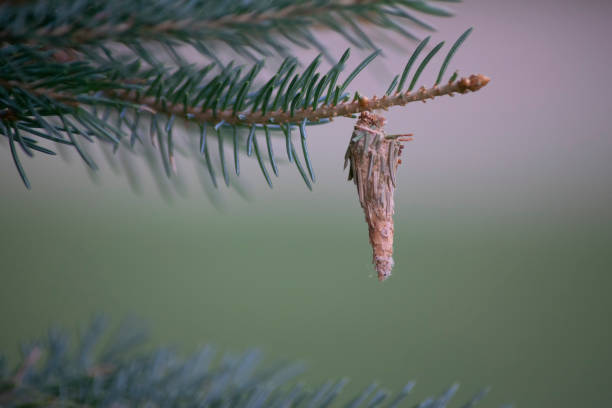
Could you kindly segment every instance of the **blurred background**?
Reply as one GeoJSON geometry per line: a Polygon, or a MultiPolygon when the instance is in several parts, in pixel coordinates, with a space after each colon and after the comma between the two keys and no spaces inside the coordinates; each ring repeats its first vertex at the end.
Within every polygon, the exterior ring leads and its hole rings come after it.
{"type": "MultiPolygon", "coordinates": [[[[240,190],[222,188],[212,199],[204,166],[188,157],[178,159],[181,182],[170,191],[140,166],[140,181],[130,181],[119,166],[106,165],[99,151],[101,171],[93,177],[74,153],[63,160],[38,158],[24,162],[34,189],[25,191],[4,144],[0,164],[0,350],[16,363],[20,342],[42,335],[54,324],[78,331],[99,311],[118,323],[125,316],[138,316],[150,325],[153,344],[171,344],[186,352],[208,342],[222,350],[239,352],[255,346],[263,350],[269,362],[281,359],[303,361],[309,367],[304,379],[315,386],[328,378],[351,377],[350,394],[375,380],[395,392],[409,380],[417,380],[414,398],[435,394],[454,381],[461,382],[460,400],[486,385],[493,387],[483,406],[498,406],[509,401],[519,407],[605,406],[611,402],[612,326],[612,145],[610,119],[612,85],[609,80],[612,3],[608,1],[539,0],[535,1],[469,0],[452,6],[457,17],[437,20],[433,40],[453,41],[470,25],[476,28],[450,65],[462,75],[482,72],[493,80],[480,92],[391,109],[387,114],[387,133],[413,132],[416,140],[406,145],[396,193],[395,267],[392,278],[382,284],[375,280],[366,226],[353,184],[342,170],[343,157],[355,120],[343,118],[310,131],[309,146],[318,181],[309,193],[294,166],[282,165],[273,190],[268,189],[254,159],[244,158],[240,190]]],[[[382,94],[395,72],[400,72],[415,44],[396,38],[401,48],[390,47],[351,87],[364,95],[382,94]]],[[[347,44],[330,34],[323,34],[336,58],[347,44]]],[[[354,53],[350,67],[368,53],[354,53]]],[[[434,68],[421,81],[433,84],[434,68]]],[[[316,53],[303,52],[304,61],[316,53]]]]}

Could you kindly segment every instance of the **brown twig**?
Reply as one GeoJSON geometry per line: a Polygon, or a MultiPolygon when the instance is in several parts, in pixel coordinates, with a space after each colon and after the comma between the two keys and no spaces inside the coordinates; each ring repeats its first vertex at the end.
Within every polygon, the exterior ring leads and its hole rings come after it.
{"type": "MultiPolygon", "coordinates": [[[[135,104],[140,105],[141,109],[153,113],[161,113],[169,115],[175,115],[199,123],[218,123],[222,121],[231,124],[246,125],[266,123],[299,123],[305,119],[309,121],[315,122],[322,118],[332,118],[338,116],[348,116],[366,111],[385,110],[393,106],[403,106],[411,102],[433,100],[436,96],[451,95],[458,93],[476,92],[489,83],[490,79],[482,74],[478,74],[449,83],[442,86],[437,86],[427,89],[423,87],[414,92],[397,93],[389,96],[367,98],[363,97],[356,101],[340,103],[334,106],[324,105],[314,109],[310,108],[295,110],[293,114],[286,111],[278,110],[264,114],[257,112],[235,113],[232,109],[214,113],[211,109],[202,112],[199,108],[186,106],[178,104],[164,106],[153,97],[138,97],[134,91],[124,90],[108,92],[107,96],[135,104]]],[[[76,96],[68,93],[58,92],[43,88],[35,88],[16,81],[6,81],[0,80],[0,86],[22,88],[30,92],[63,102],[74,107],[79,106],[76,96]]]]}
{"type": "Polygon", "coordinates": [[[308,108],[294,111],[293,115],[288,111],[279,110],[263,114],[259,112],[239,114],[235,114],[232,110],[221,111],[214,114],[212,110],[201,112],[198,108],[185,107],[180,104],[169,106],[165,112],[161,104],[157,103],[153,97],[148,97],[139,99],[133,98],[128,91],[122,91],[115,96],[122,99],[147,106],[156,111],[179,116],[185,116],[185,112],[194,120],[201,123],[206,122],[217,122],[224,121],[231,124],[280,123],[299,123],[305,119],[315,122],[322,118],[332,118],[338,116],[348,116],[362,112],[381,109],[385,110],[393,106],[403,106],[410,102],[431,100],[437,96],[450,95],[457,93],[463,94],[470,91],[475,92],[488,84],[489,78],[480,74],[464,78],[440,87],[436,86],[428,89],[422,87],[415,92],[400,93],[389,96],[366,98],[362,98],[358,101],[341,103],[334,106],[328,105],[321,106],[316,109],[308,108]]]}
{"type": "Polygon", "coordinates": [[[17,115],[12,109],[8,108],[5,108],[0,110],[0,120],[5,120],[10,122],[13,121],[17,120],[18,116],[17,115]]]}

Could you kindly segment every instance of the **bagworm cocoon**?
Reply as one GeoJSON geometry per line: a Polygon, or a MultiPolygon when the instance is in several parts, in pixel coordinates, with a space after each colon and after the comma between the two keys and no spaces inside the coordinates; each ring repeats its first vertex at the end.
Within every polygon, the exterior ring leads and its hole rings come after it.
{"type": "Polygon", "coordinates": [[[356,184],[360,203],[365,213],[365,218],[369,228],[369,237],[373,252],[373,263],[379,280],[383,281],[389,277],[394,264],[393,257],[393,249],[394,227],[393,221],[394,207],[394,192],[396,185],[396,174],[402,147],[401,141],[412,140],[395,136],[385,136],[384,129],[385,118],[366,111],[362,112],[355,126],[345,157],[345,167],[350,164],[348,179],[356,184]]]}

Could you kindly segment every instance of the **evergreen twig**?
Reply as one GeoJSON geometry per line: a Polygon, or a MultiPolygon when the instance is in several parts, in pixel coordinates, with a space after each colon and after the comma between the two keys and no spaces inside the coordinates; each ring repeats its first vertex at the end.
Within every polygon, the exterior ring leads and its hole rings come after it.
{"type": "Polygon", "coordinates": [[[429,36],[419,44],[401,75],[396,75],[384,96],[367,98],[355,91],[353,99],[347,91],[350,84],[382,51],[376,50],[355,67],[344,79],[340,78],[349,57],[349,50],[326,72],[318,72],[325,49],[300,73],[298,58],[289,55],[274,73],[263,81],[259,77],[264,63],[261,59],[247,69],[230,61],[226,65],[200,41],[219,39],[240,52],[250,48],[265,56],[267,47],[282,50],[276,34],[298,33],[292,40],[317,43],[309,28],[320,23],[339,32],[358,46],[374,46],[357,22],[359,18],[387,29],[396,29],[389,16],[414,21],[426,28],[430,27],[413,15],[414,11],[441,16],[451,15],[428,0],[353,0],[340,2],[331,0],[291,2],[280,0],[264,2],[217,2],[210,0],[159,0],[130,2],[93,0],[74,2],[63,0],[11,2],[0,5],[0,134],[8,138],[11,155],[20,176],[28,189],[30,184],[20,157],[21,151],[30,157],[36,152],[53,155],[54,151],[39,143],[43,141],[73,146],[92,170],[97,167],[79,141],[81,137],[90,143],[96,139],[113,145],[113,152],[123,145],[133,148],[135,143],[144,141],[143,128],[148,126],[151,143],[159,151],[166,174],[170,177],[176,172],[176,138],[173,131],[176,122],[194,122],[202,129],[215,129],[207,135],[202,133],[198,151],[205,156],[211,179],[216,180],[206,140],[217,138],[221,169],[226,185],[230,185],[221,133],[226,127],[232,127],[235,174],[240,174],[239,158],[244,128],[248,128],[245,150],[250,157],[254,152],[266,181],[271,184],[257,141],[257,132],[265,131],[268,154],[274,173],[279,174],[270,142],[270,131],[284,133],[289,162],[294,163],[309,188],[316,178],[306,142],[307,127],[327,123],[337,116],[350,116],[363,111],[382,109],[439,96],[478,90],[489,81],[484,75],[476,75],[456,81],[456,72],[447,84],[439,86],[452,57],[471,31],[466,31],[453,45],[442,63],[435,86],[412,92],[421,74],[444,44],[440,43],[424,57],[410,80],[409,71],[428,42],[429,36]],[[201,67],[185,62],[178,47],[189,43],[217,62],[201,67]],[[148,46],[151,41],[161,44],[174,62],[164,63],[148,46]],[[290,134],[298,126],[305,167],[297,157],[290,134]],[[127,54],[115,46],[116,42],[122,43],[134,53],[127,54]],[[408,92],[402,92],[403,84],[409,80],[408,92]],[[353,30],[352,35],[343,27],[344,23],[353,30]]]}
{"type": "MultiPolygon", "coordinates": [[[[240,53],[253,56],[252,51],[265,56],[278,52],[289,52],[281,39],[305,47],[314,46],[325,52],[312,30],[323,27],[337,31],[357,47],[370,47],[374,45],[355,21],[363,22],[387,30],[394,20],[407,20],[427,30],[433,30],[432,26],[424,21],[415,12],[441,17],[452,17],[452,12],[427,0],[353,0],[343,1],[327,0],[244,2],[205,0],[175,0],[171,2],[160,0],[134,0],[127,2],[117,1],[89,0],[77,2],[62,0],[32,1],[13,1],[4,2],[0,9],[0,44],[45,44],[56,47],[77,48],[85,46],[97,46],[102,42],[119,42],[128,46],[133,52],[142,56],[150,53],[139,41],[146,40],[170,46],[169,53],[174,54],[173,42],[191,45],[206,56],[213,57],[216,51],[208,45],[211,40],[225,43],[240,53]],[[344,24],[354,32],[343,29],[344,24]]],[[[417,38],[412,32],[404,29],[403,35],[411,39],[417,38]]]]}

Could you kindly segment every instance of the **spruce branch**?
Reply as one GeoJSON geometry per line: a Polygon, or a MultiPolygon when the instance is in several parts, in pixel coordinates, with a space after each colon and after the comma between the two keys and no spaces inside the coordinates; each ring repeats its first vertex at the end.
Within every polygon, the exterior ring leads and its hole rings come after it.
{"type": "MultiPolygon", "coordinates": [[[[120,91],[112,95],[124,101],[136,104],[142,109],[154,113],[162,113],[168,115],[184,116],[186,120],[191,120],[199,123],[222,122],[228,125],[236,125],[247,126],[255,124],[257,125],[266,123],[270,124],[313,123],[317,123],[324,119],[332,119],[339,116],[351,116],[361,112],[379,110],[386,110],[394,106],[404,106],[411,102],[432,100],[438,96],[448,95],[452,97],[455,93],[464,94],[468,92],[476,92],[489,83],[490,79],[482,74],[468,76],[441,86],[436,85],[428,89],[423,86],[414,92],[397,93],[389,96],[385,95],[379,98],[375,96],[369,98],[361,96],[358,100],[339,103],[335,105],[321,105],[315,109],[309,107],[289,112],[280,109],[272,112],[261,111],[240,113],[230,110],[215,112],[209,109],[203,112],[196,108],[188,107],[181,104],[163,106],[152,97],[138,98],[132,91],[120,91]]],[[[69,102],[77,103],[74,99],[69,102]]],[[[64,100],[70,100],[67,96],[64,100]]]]}
{"type": "MultiPolygon", "coordinates": [[[[211,109],[203,111],[197,107],[180,104],[165,104],[154,97],[142,97],[136,92],[129,90],[112,91],[108,93],[108,101],[120,101],[124,104],[152,114],[161,114],[178,117],[199,123],[223,122],[224,125],[238,125],[242,126],[271,124],[311,123],[317,123],[324,119],[332,119],[339,116],[351,116],[361,112],[379,110],[387,110],[394,106],[404,106],[411,102],[432,100],[436,97],[447,95],[452,97],[455,93],[464,94],[470,92],[476,92],[489,83],[490,79],[482,74],[468,76],[441,86],[436,85],[430,88],[421,87],[415,92],[396,93],[392,95],[374,96],[370,98],[362,96],[359,99],[334,105],[321,105],[315,109],[308,107],[290,112],[281,109],[269,112],[263,110],[255,111],[237,112],[231,109],[216,112],[211,109]]],[[[42,88],[35,89],[27,84],[11,81],[0,81],[0,86],[10,89],[23,89],[33,94],[62,102],[70,106],[79,107],[79,97],[68,93],[56,92],[42,88]]],[[[9,109],[0,113],[0,118],[9,119],[10,115],[15,118],[14,114],[9,109]]]]}
{"type": "Polygon", "coordinates": [[[171,2],[160,0],[133,0],[128,2],[96,0],[71,1],[67,0],[46,0],[48,1],[6,2],[0,6],[0,44],[18,44],[41,45],[86,51],[83,47],[92,47],[106,53],[105,43],[113,42],[124,44],[133,52],[152,63],[157,60],[143,42],[161,44],[173,57],[177,57],[175,44],[189,45],[210,58],[217,58],[211,41],[225,44],[243,55],[257,58],[253,53],[266,56],[281,53],[288,54],[287,43],[296,44],[302,47],[314,47],[325,53],[325,48],[317,39],[314,31],[322,27],[336,31],[356,47],[375,48],[374,44],[360,26],[364,23],[385,30],[390,28],[413,40],[418,38],[413,32],[405,28],[402,21],[406,20],[430,31],[435,29],[414,12],[446,18],[453,13],[426,0],[367,0],[341,1],[333,0],[301,1],[271,0],[263,2],[240,2],[205,0],[176,0],[171,2]]]}
{"type": "MultiPolygon", "coordinates": [[[[263,65],[260,61],[247,69],[231,63],[223,67],[213,63],[201,68],[183,64],[173,70],[163,67],[143,67],[139,60],[121,61],[110,58],[103,63],[57,58],[57,51],[43,47],[7,46],[0,49],[0,132],[8,138],[13,161],[26,187],[30,184],[19,157],[18,146],[30,157],[36,151],[53,155],[53,151],[39,145],[38,138],[74,147],[82,158],[94,170],[96,166],[76,138],[81,137],[90,142],[95,138],[113,145],[113,151],[125,142],[129,133],[129,147],[144,139],[141,134],[148,119],[150,142],[159,150],[167,176],[176,172],[174,126],[175,121],[194,122],[205,130],[212,126],[212,136],[217,138],[221,170],[226,186],[231,183],[224,155],[223,129],[231,128],[236,175],[240,174],[239,155],[244,142],[248,157],[254,152],[266,182],[272,186],[256,137],[259,131],[265,130],[270,164],[276,176],[277,168],[269,139],[270,131],[281,132],[285,139],[288,161],[294,163],[309,189],[315,177],[306,142],[307,127],[328,122],[339,116],[351,116],[360,112],[380,110],[455,93],[475,92],[487,84],[489,79],[482,74],[456,80],[456,74],[444,85],[439,85],[452,57],[472,29],[461,35],[450,49],[441,66],[434,86],[413,91],[420,76],[445,43],[439,43],[420,62],[405,93],[402,85],[410,79],[410,72],[429,40],[425,38],[412,54],[401,75],[396,75],[384,96],[367,98],[355,91],[353,99],[346,91],[352,81],[380,54],[378,50],[363,60],[340,82],[350,54],[350,49],[325,73],[318,70],[321,60],[320,54],[300,73],[296,58],[287,57],[274,74],[263,83],[257,79],[263,65]],[[293,129],[299,129],[304,166],[298,159],[292,137],[293,129]],[[248,129],[246,141],[238,129],[248,129]],[[116,124],[108,123],[112,112],[116,118],[116,124]],[[105,109],[99,116],[98,108],[105,109]]],[[[212,180],[214,174],[203,131],[199,151],[204,155],[212,180]]]]}
{"type": "MultiPolygon", "coordinates": [[[[273,408],[302,406],[316,408],[340,406],[343,390],[348,382],[346,378],[326,382],[318,386],[306,387],[297,382],[304,368],[294,363],[270,365],[264,364],[260,351],[251,350],[238,354],[225,353],[220,359],[214,348],[207,345],[185,357],[176,354],[169,348],[146,348],[146,333],[141,329],[134,328],[133,322],[126,322],[108,338],[108,325],[105,319],[97,318],[78,336],[76,348],[69,347],[71,336],[65,330],[55,329],[49,331],[48,335],[35,341],[29,350],[24,350],[22,361],[13,369],[0,370],[0,406],[8,408],[27,407],[117,407],[131,406],[180,407],[230,407],[273,408]]],[[[414,401],[408,402],[416,382],[410,381],[398,393],[392,393],[374,383],[348,399],[347,407],[378,407],[397,408],[403,406],[414,406],[414,401]]],[[[418,407],[445,407],[454,399],[460,385],[455,383],[443,389],[439,395],[430,397],[420,403],[418,407]]],[[[462,406],[472,407],[485,397],[490,389],[484,387],[462,406]]]]}

